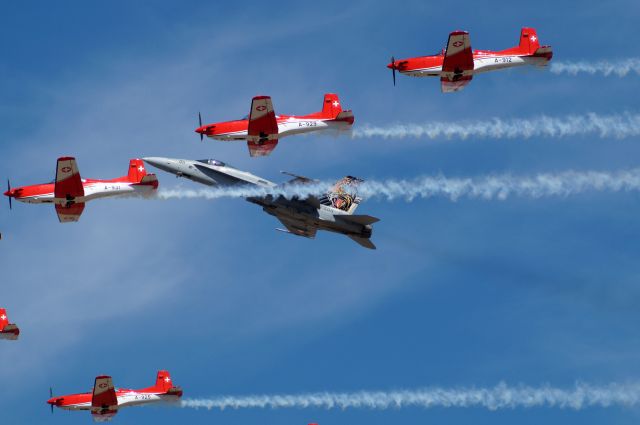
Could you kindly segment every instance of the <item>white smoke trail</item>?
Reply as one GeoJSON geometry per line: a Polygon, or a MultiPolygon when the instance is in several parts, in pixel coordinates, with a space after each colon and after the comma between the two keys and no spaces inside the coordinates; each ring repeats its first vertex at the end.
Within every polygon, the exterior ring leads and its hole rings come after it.
{"type": "Polygon", "coordinates": [[[580,410],[589,407],[634,407],[640,405],[640,383],[614,384],[595,386],[579,383],[569,389],[558,388],[547,386],[536,387],[524,386],[508,386],[503,382],[494,387],[488,388],[428,388],[419,390],[379,391],[374,392],[364,391],[349,393],[331,393],[325,392],[294,395],[271,395],[221,396],[204,399],[187,399],[182,401],[181,406],[187,408],[225,409],[272,408],[303,408],[346,409],[351,408],[380,409],[417,407],[424,408],[447,407],[469,408],[478,407],[492,410],[522,408],[543,407],[580,410]]]}
{"type": "Polygon", "coordinates": [[[565,73],[571,75],[576,75],[580,73],[595,74],[602,74],[605,76],[615,75],[619,77],[624,77],[631,73],[635,73],[640,75],[640,58],[630,58],[616,61],[608,61],[604,60],[593,62],[584,61],[574,62],[553,62],[550,68],[551,72],[557,74],[565,73]]]}
{"type": "Polygon", "coordinates": [[[590,113],[582,115],[570,115],[563,117],[540,116],[531,118],[519,119],[507,119],[493,118],[488,120],[474,121],[441,122],[436,121],[419,124],[394,124],[386,126],[376,126],[366,125],[352,131],[352,138],[369,138],[373,137],[390,138],[406,138],[451,139],[455,138],[466,139],[470,137],[504,139],[540,137],[558,138],[563,137],[587,135],[595,135],[601,138],[612,138],[621,139],[640,135],[640,114],[627,113],[608,115],[602,115],[594,113],[590,113]]]}
{"type": "MultiPolygon", "coordinates": [[[[503,200],[511,196],[534,198],[554,196],[567,196],[592,191],[640,191],[640,168],[628,170],[613,172],[588,171],[584,172],[571,171],[540,174],[529,177],[516,177],[508,174],[475,178],[447,178],[443,176],[423,177],[407,180],[366,181],[360,184],[357,189],[358,195],[364,198],[376,198],[387,200],[403,199],[409,201],[420,198],[444,197],[454,201],[460,198],[476,198],[488,200],[496,199],[503,200]]],[[[303,198],[324,193],[334,184],[329,182],[317,182],[305,185],[285,185],[272,188],[261,188],[253,186],[244,186],[208,189],[188,190],[173,189],[167,190],[161,189],[156,197],[163,199],[180,199],[189,198],[216,199],[225,197],[242,198],[255,196],[260,197],[270,195],[289,198],[298,197],[303,198]]]]}

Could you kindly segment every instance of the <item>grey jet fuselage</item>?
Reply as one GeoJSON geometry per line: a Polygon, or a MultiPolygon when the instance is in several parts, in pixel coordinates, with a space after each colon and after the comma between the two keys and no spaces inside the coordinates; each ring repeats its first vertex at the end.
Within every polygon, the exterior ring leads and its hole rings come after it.
{"type": "MultiPolygon", "coordinates": [[[[245,199],[250,202],[261,206],[265,212],[279,219],[286,228],[280,230],[300,236],[314,238],[317,230],[324,230],[346,235],[366,248],[375,249],[374,245],[369,239],[372,233],[372,224],[378,221],[377,218],[365,215],[351,215],[361,199],[348,197],[348,202],[342,202],[337,205],[345,205],[344,209],[336,208],[336,203],[330,196],[310,197],[303,199],[294,197],[290,198],[277,195],[267,195],[265,196],[249,196],[245,199]]],[[[212,159],[202,160],[193,160],[149,157],[142,160],[155,167],[178,176],[187,178],[195,182],[211,186],[227,187],[232,186],[256,186],[266,189],[277,188],[278,184],[229,166],[223,162],[212,159]]],[[[298,177],[291,182],[309,182],[309,179],[298,177]]]]}

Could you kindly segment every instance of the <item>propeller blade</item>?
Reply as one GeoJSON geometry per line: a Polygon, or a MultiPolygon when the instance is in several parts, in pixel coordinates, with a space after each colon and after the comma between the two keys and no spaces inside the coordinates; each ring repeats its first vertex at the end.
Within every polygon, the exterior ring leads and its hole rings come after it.
{"type": "MultiPolygon", "coordinates": [[[[202,127],[203,123],[202,125],[202,119],[200,111],[198,114],[199,118],[199,127],[202,127]]],[[[201,143],[203,140],[204,136],[201,132],[200,135],[201,143]]]]}
{"type": "MultiPolygon", "coordinates": [[[[52,415],[54,411],[54,407],[53,404],[50,404],[51,412],[52,415]]],[[[50,398],[53,398],[53,391],[51,386],[50,389],[50,398]]]]}
{"type": "MultiPolygon", "coordinates": [[[[11,190],[10,181],[11,180],[7,179],[7,183],[8,191],[9,193],[11,190]]],[[[9,196],[9,203],[10,211],[12,208],[12,198],[13,197],[9,196]]]]}
{"type": "Polygon", "coordinates": [[[393,85],[396,86],[396,71],[395,60],[394,56],[391,57],[392,69],[393,85]]]}

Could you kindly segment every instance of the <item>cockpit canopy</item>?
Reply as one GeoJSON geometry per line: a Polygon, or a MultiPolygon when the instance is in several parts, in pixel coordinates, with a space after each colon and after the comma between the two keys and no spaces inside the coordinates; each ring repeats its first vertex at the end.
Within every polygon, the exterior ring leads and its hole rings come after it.
{"type": "Polygon", "coordinates": [[[223,162],[215,159],[202,159],[196,161],[199,162],[210,165],[221,166],[226,166],[228,165],[223,162]]]}

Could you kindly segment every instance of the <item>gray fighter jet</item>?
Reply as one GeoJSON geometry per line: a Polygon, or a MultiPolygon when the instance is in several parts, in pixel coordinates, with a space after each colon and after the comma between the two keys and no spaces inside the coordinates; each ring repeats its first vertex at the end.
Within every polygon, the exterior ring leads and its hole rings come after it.
{"type": "MultiPolygon", "coordinates": [[[[367,215],[353,215],[361,200],[357,195],[357,185],[363,180],[348,176],[339,181],[325,194],[318,197],[310,196],[305,199],[295,198],[288,199],[284,196],[272,195],[246,197],[247,201],[260,205],[264,211],[280,220],[286,229],[276,229],[284,232],[313,239],[319,229],[344,234],[362,246],[371,249],[377,248],[370,240],[372,232],[372,225],[380,219],[367,215]]],[[[180,177],[184,177],[204,185],[225,187],[242,185],[255,186],[267,189],[278,188],[277,184],[244,171],[239,170],[215,159],[193,160],[149,157],[142,159],[150,165],[180,177]]],[[[284,185],[311,183],[311,179],[301,176],[285,173],[295,177],[284,185]]]]}

